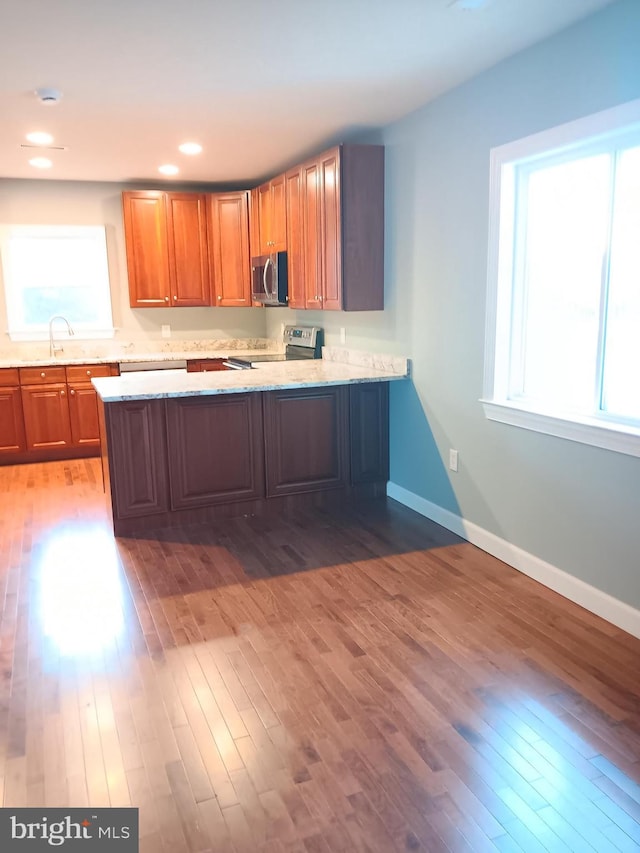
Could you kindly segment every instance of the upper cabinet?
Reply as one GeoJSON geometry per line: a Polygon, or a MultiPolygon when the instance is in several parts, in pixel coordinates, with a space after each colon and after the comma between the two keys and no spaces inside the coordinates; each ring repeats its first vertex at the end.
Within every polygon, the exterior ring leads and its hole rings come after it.
{"type": "Polygon", "coordinates": [[[358,311],[367,310],[382,310],[384,306],[384,150],[383,146],[343,145],[334,148],[286,173],[287,232],[288,236],[290,306],[310,309],[358,311]]]}
{"type": "Polygon", "coordinates": [[[214,299],[215,304],[225,307],[251,307],[251,279],[249,245],[249,192],[243,191],[209,195],[209,223],[211,267],[213,273],[214,299]]]}
{"type": "Polygon", "coordinates": [[[260,256],[287,249],[285,189],[285,175],[280,175],[257,188],[257,211],[260,256]]]}
{"type": "Polygon", "coordinates": [[[206,211],[206,195],[194,193],[167,193],[158,191],[123,192],[123,209],[130,301],[131,307],[157,307],[206,306],[211,304],[206,211]]]}

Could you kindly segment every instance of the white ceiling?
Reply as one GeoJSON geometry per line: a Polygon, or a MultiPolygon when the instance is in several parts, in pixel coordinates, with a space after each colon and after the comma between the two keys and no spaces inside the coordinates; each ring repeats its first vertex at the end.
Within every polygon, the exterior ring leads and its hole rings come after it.
{"type": "Polygon", "coordinates": [[[157,173],[157,166],[170,161],[182,169],[174,181],[251,183],[360,130],[385,125],[512,54],[608,4],[611,0],[490,0],[478,11],[461,11],[448,0],[101,0],[3,0],[0,28],[0,177],[122,181],[168,181],[157,173]],[[55,165],[45,172],[27,165],[33,153],[21,149],[27,131],[48,130],[66,150],[49,154],[55,165]],[[56,106],[43,106],[33,92],[44,85],[62,90],[63,98],[56,106]],[[204,146],[203,154],[190,158],[177,152],[178,143],[194,139],[204,146]]]}

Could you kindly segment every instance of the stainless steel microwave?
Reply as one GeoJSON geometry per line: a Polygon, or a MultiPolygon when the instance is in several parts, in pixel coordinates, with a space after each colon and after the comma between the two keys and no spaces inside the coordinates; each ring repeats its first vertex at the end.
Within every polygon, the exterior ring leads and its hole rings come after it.
{"type": "Polygon", "coordinates": [[[286,306],[288,302],[287,263],[287,252],[275,252],[271,254],[252,258],[251,262],[252,276],[252,297],[253,301],[262,303],[268,306],[286,306]]]}

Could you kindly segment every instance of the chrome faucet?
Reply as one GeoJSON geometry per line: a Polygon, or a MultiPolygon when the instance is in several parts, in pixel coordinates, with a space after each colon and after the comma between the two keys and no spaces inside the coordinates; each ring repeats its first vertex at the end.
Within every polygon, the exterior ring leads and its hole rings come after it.
{"type": "Polygon", "coordinates": [[[49,331],[50,353],[51,357],[55,356],[55,353],[59,351],[63,351],[63,345],[56,345],[54,341],[53,326],[55,320],[61,320],[66,324],[69,337],[75,334],[68,320],[63,315],[53,315],[49,321],[49,331]]]}

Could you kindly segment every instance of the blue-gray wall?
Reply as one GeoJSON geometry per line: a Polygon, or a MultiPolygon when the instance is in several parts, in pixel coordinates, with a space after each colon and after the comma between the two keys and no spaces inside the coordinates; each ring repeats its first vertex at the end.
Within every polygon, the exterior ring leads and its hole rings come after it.
{"type": "Polygon", "coordinates": [[[640,607],[640,459],[485,420],[481,406],[484,342],[490,148],[629,100],[640,98],[640,0],[622,0],[563,32],[515,56],[381,132],[386,149],[386,305],[384,314],[332,315],[327,312],[298,312],[298,319],[326,326],[328,343],[338,343],[340,327],[346,327],[347,343],[355,347],[405,353],[414,360],[413,384],[392,384],[391,481],[491,532],[633,606],[640,607]],[[446,467],[450,446],[460,452],[460,471],[453,475],[446,467]]]}

